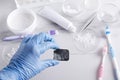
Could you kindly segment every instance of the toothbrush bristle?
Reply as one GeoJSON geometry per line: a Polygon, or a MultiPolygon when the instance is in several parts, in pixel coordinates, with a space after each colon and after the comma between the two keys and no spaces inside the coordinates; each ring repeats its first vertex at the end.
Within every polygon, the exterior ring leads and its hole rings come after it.
{"type": "Polygon", "coordinates": [[[106,35],[110,34],[110,30],[108,26],[107,25],[105,32],[106,35]]]}

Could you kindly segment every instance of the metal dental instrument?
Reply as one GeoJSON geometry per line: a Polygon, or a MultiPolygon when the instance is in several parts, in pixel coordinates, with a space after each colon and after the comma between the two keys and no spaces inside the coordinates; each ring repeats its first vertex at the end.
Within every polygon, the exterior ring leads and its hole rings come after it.
{"type": "Polygon", "coordinates": [[[83,31],[87,28],[89,27],[89,26],[94,20],[96,16],[96,13],[93,13],[86,23],[83,25],[81,31],[83,31]]]}

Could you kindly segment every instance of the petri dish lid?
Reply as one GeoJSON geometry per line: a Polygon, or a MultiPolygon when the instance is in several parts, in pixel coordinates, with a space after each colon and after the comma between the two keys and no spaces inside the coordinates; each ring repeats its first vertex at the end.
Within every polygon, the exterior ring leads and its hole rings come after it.
{"type": "Polygon", "coordinates": [[[117,22],[119,19],[120,15],[119,11],[120,13],[120,10],[116,3],[112,2],[114,3],[106,3],[102,5],[99,9],[97,13],[97,18],[101,21],[108,23],[117,22]]]}
{"type": "Polygon", "coordinates": [[[99,48],[98,49],[99,45],[99,38],[96,32],[92,29],[87,29],[79,33],[73,35],[73,39],[75,40],[74,43],[74,45],[79,52],[79,54],[87,54],[96,52],[99,48]]]}

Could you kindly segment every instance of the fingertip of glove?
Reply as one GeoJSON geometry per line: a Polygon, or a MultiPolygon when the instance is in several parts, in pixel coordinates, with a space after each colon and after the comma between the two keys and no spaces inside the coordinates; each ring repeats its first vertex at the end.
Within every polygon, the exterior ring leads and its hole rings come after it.
{"type": "Polygon", "coordinates": [[[54,42],[48,42],[46,46],[50,49],[59,49],[59,46],[54,42]]]}
{"type": "Polygon", "coordinates": [[[60,49],[60,48],[56,43],[56,47],[52,48],[55,49],[60,49]]]}
{"type": "Polygon", "coordinates": [[[45,60],[45,62],[50,65],[47,66],[51,67],[49,66],[54,66],[60,63],[59,62],[59,61],[51,59],[45,60]]]}
{"type": "Polygon", "coordinates": [[[44,35],[48,35],[44,32],[40,32],[38,35],[38,36],[42,35],[46,36],[44,35]]]}
{"type": "Polygon", "coordinates": [[[59,64],[59,61],[55,60],[53,60],[54,66],[59,64]]]}

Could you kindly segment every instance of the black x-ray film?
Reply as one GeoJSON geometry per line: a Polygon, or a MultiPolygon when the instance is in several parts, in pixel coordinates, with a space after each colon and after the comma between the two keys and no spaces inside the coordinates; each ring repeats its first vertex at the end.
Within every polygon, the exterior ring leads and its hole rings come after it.
{"type": "Polygon", "coordinates": [[[54,55],[53,59],[61,61],[68,61],[69,59],[69,50],[65,49],[57,49],[54,51],[54,55]]]}

